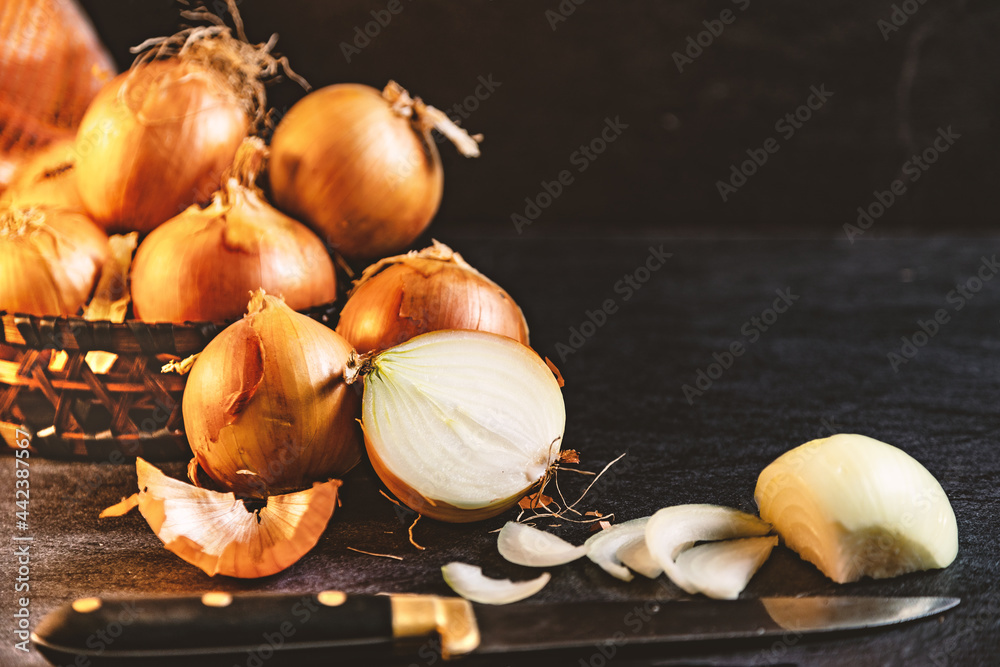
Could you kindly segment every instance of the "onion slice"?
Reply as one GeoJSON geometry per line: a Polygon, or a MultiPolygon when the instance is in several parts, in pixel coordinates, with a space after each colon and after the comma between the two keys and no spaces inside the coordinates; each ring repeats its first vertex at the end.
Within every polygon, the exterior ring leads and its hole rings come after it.
{"type": "Polygon", "coordinates": [[[622,546],[617,553],[617,557],[622,563],[635,572],[651,579],[655,579],[663,573],[663,569],[652,555],[647,546],[644,531],[641,538],[622,546]]]}
{"type": "Polygon", "coordinates": [[[533,567],[547,567],[565,564],[581,558],[588,553],[587,545],[575,546],[557,536],[522,523],[508,522],[499,533],[497,544],[499,553],[507,560],[516,564],[533,567]]]}
{"type": "Polygon", "coordinates": [[[643,517],[612,526],[593,535],[585,543],[588,558],[611,575],[623,581],[630,581],[634,578],[632,572],[623,565],[620,555],[622,550],[645,541],[646,527],[650,517],[643,517]]]}
{"type": "Polygon", "coordinates": [[[458,594],[465,599],[484,604],[499,605],[513,603],[527,598],[539,592],[550,580],[550,573],[545,573],[534,579],[516,582],[506,579],[494,579],[484,576],[480,567],[458,562],[451,562],[441,568],[445,582],[458,594]]]}
{"type": "Polygon", "coordinates": [[[690,504],[664,508],[655,513],[646,524],[646,542],[650,552],[673,582],[687,593],[695,594],[700,591],[688,578],[683,570],[677,566],[676,561],[681,552],[693,546],[696,542],[722,540],[735,538],[763,536],[771,532],[771,525],[755,516],[731,508],[702,504],[690,504]]]}
{"type": "Polygon", "coordinates": [[[211,576],[218,574],[243,578],[268,576],[285,569],[297,561],[316,544],[335,508],[340,480],[314,484],[312,488],[290,494],[269,497],[260,509],[252,509],[233,494],[201,489],[171,478],[141,458],[136,458],[139,490],[138,509],[166,548],[211,576]]]}
{"type": "Polygon", "coordinates": [[[686,579],[698,592],[715,599],[736,599],[749,582],[752,577],[767,559],[778,540],[778,536],[768,536],[710,542],[695,546],[680,553],[675,562],[677,567],[683,574],[686,579]]]}

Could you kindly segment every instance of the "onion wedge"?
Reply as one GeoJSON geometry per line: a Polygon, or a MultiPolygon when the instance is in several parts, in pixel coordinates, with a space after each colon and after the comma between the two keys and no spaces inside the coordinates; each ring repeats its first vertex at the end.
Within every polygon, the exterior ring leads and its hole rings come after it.
{"type": "Polygon", "coordinates": [[[695,546],[680,553],[674,562],[686,579],[697,591],[711,598],[720,599],[736,599],[756,572],[767,559],[778,540],[778,536],[768,536],[710,542],[695,546]]]}
{"type": "Polygon", "coordinates": [[[451,562],[441,568],[445,582],[458,594],[465,599],[484,604],[499,605],[513,603],[527,598],[539,592],[550,581],[550,573],[544,573],[535,579],[517,582],[506,579],[494,579],[484,576],[480,567],[458,562],[451,562]]]}
{"type": "Polygon", "coordinates": [[[886,578],[914,571],[948,567],[958,553],[958,531],[955,513],[941,485],[926,468],[907,453],[886,443],[857,434],[841,434],[808,442],[782,455],[762,471],[754,494],[762,517],[773,523],[785,544],[837,583],[855,582],[863,577],[886,578]]]}
{"type": "Polygon", "coordinates": [[[763,536],[771,532],[771,525],[752,515],[730,508],[713,505],[691,504],[664,508],[655,513],[646,524],[645,536],[648,549],[670,579],[679,587],[689,594],[701,592],[688,578],[683,570],[675,562],[680,553],[693,546],[696,542],[722,540],[735,538],[763,536]]]}
{"type": "Polygon", "coordinates": [[[139,493],[138,505],[140,512],[167,549],[211,576],[218,574],[243,578],[261,577],[276,573],[292,565],[314,546],[323,532],[336,506],[340,480],[314,484],[312,488],[289,494],[269,497],[261,508],[252,510],[232,493],[221,493],[196,487],[171,478],[141,458],[136,458],[139,493]]]}
{"type": "Polygon", "coordinates": [[[645,540],[647,522],[651,517],[643,517],[612,526],[590,537],[585,544],[588,549],[587,556],[595,563],[611,575],[623,581],[630,581],[634,578],[632,572],[624,566],[620,557],[622,550],[645,540]]]}
{"type": "Polygon", "coordinates": [[[499,533],[497,544],[499,554],[512,563],[533,567],[549,567],[565,564],[585,556],[588,551],[587,545],[575,546],[557,536],[525,524],[514,522],[508,522],[499,533]]]}

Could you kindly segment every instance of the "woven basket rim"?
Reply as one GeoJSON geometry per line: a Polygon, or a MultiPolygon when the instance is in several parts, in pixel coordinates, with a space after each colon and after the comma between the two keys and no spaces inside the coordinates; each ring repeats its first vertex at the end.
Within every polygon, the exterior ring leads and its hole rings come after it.
{"type": "MultiPolygon", "coordinates": [[[[0,346],[6,345],[38,350],[55,349],[90,351],[104,351],[122,354],[173,355],[186,355],[199,352],[221,331],[238,320],[219,322],[149,322],[133,319],[118,323],[102,320],[87,320],[80,316],[41,316],[0,310],[0,346]]],[[[339,312],[336,300],[298,311],[314,319],[329,320],[339,312]]]]}

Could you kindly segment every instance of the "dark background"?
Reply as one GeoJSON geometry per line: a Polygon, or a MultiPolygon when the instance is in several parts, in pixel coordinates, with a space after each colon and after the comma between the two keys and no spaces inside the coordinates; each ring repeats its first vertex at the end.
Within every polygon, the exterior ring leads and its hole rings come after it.
{"type": "MultiPolygon", "coordinates": [[[[894,3],[850,1],[812,3],[760,0],[571,2],[399,0],[403,9],[347,62],[342,50],[389,2],[243,1],[238,4],[253,42],[279,33],[278,48],[315,87],[357,81],[381,88],[390,77],[445,111],[474,94],[481,75],[501,84],[469,114],[464,126],[487,137],[480,160],[466,160],[442,145],[446,174],[445,199],[432,231],[444,237],[462,234],[518,235],[510,219],[564,169],[572,170],[575,181],[522,234],[529,235],[601,233],[819,236],[844,238],[844,227],[898,176],[905,161],[931,144],[939,127],[951,127],[961,137],[866,233],[866,237],[991,232],[996,217],[993,197],[998,129],[995,110],[1000,96],[1000,4],[983,0],[910,0],[907,9],[917,9],[899,29],[884,34],[877,21],[891,21],[894,3]],[[724,203],[715,184],[772,136],[781,148],[724,203]],[[582,174],[570,163],[573,152],[596,137],[609,116],[629,126],[582,174]],[[673,57],[727,8],[736,19],[680,73],[673,57]],[[812,86],[823,86],[834,95],[787,140],[774,124],[804,103],[812,86]],[[551,19],[560,7],[575,9],[563,20],[551,19]]],[[[131,62],[130,45],[177,30],[180,5],[170,0],[82,0],[121,67],[131,62]]],[[[291,83],[272,88],[271,103],[281,111],[302,95],[291,83]]]]}

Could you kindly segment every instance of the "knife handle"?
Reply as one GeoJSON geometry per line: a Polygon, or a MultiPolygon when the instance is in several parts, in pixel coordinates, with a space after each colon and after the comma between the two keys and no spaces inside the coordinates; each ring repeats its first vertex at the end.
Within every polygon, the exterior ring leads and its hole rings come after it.
{"type": "Polygon", "coordinates": [[[79,655],[102,663],[157,658],[178,662],[187,657],[236,656],[243,662],[254,656],[266,660],[272,655],[345,648],[353,655],[391,655],[412,646],[414,640],[439,636],[444,659],[470,652],[479,645],[479,635],[471,604],[462,599],[409,595],[383,596],[347,595],[338,591],[326,591],[313,595],[254,595],[236,596],[220,592],[207,593],[200,597],[159,597],[123,599],[82,598],[61,607],[44,617],[32,635],[32,641],[53,664],[75,663],[79,655]]]}

